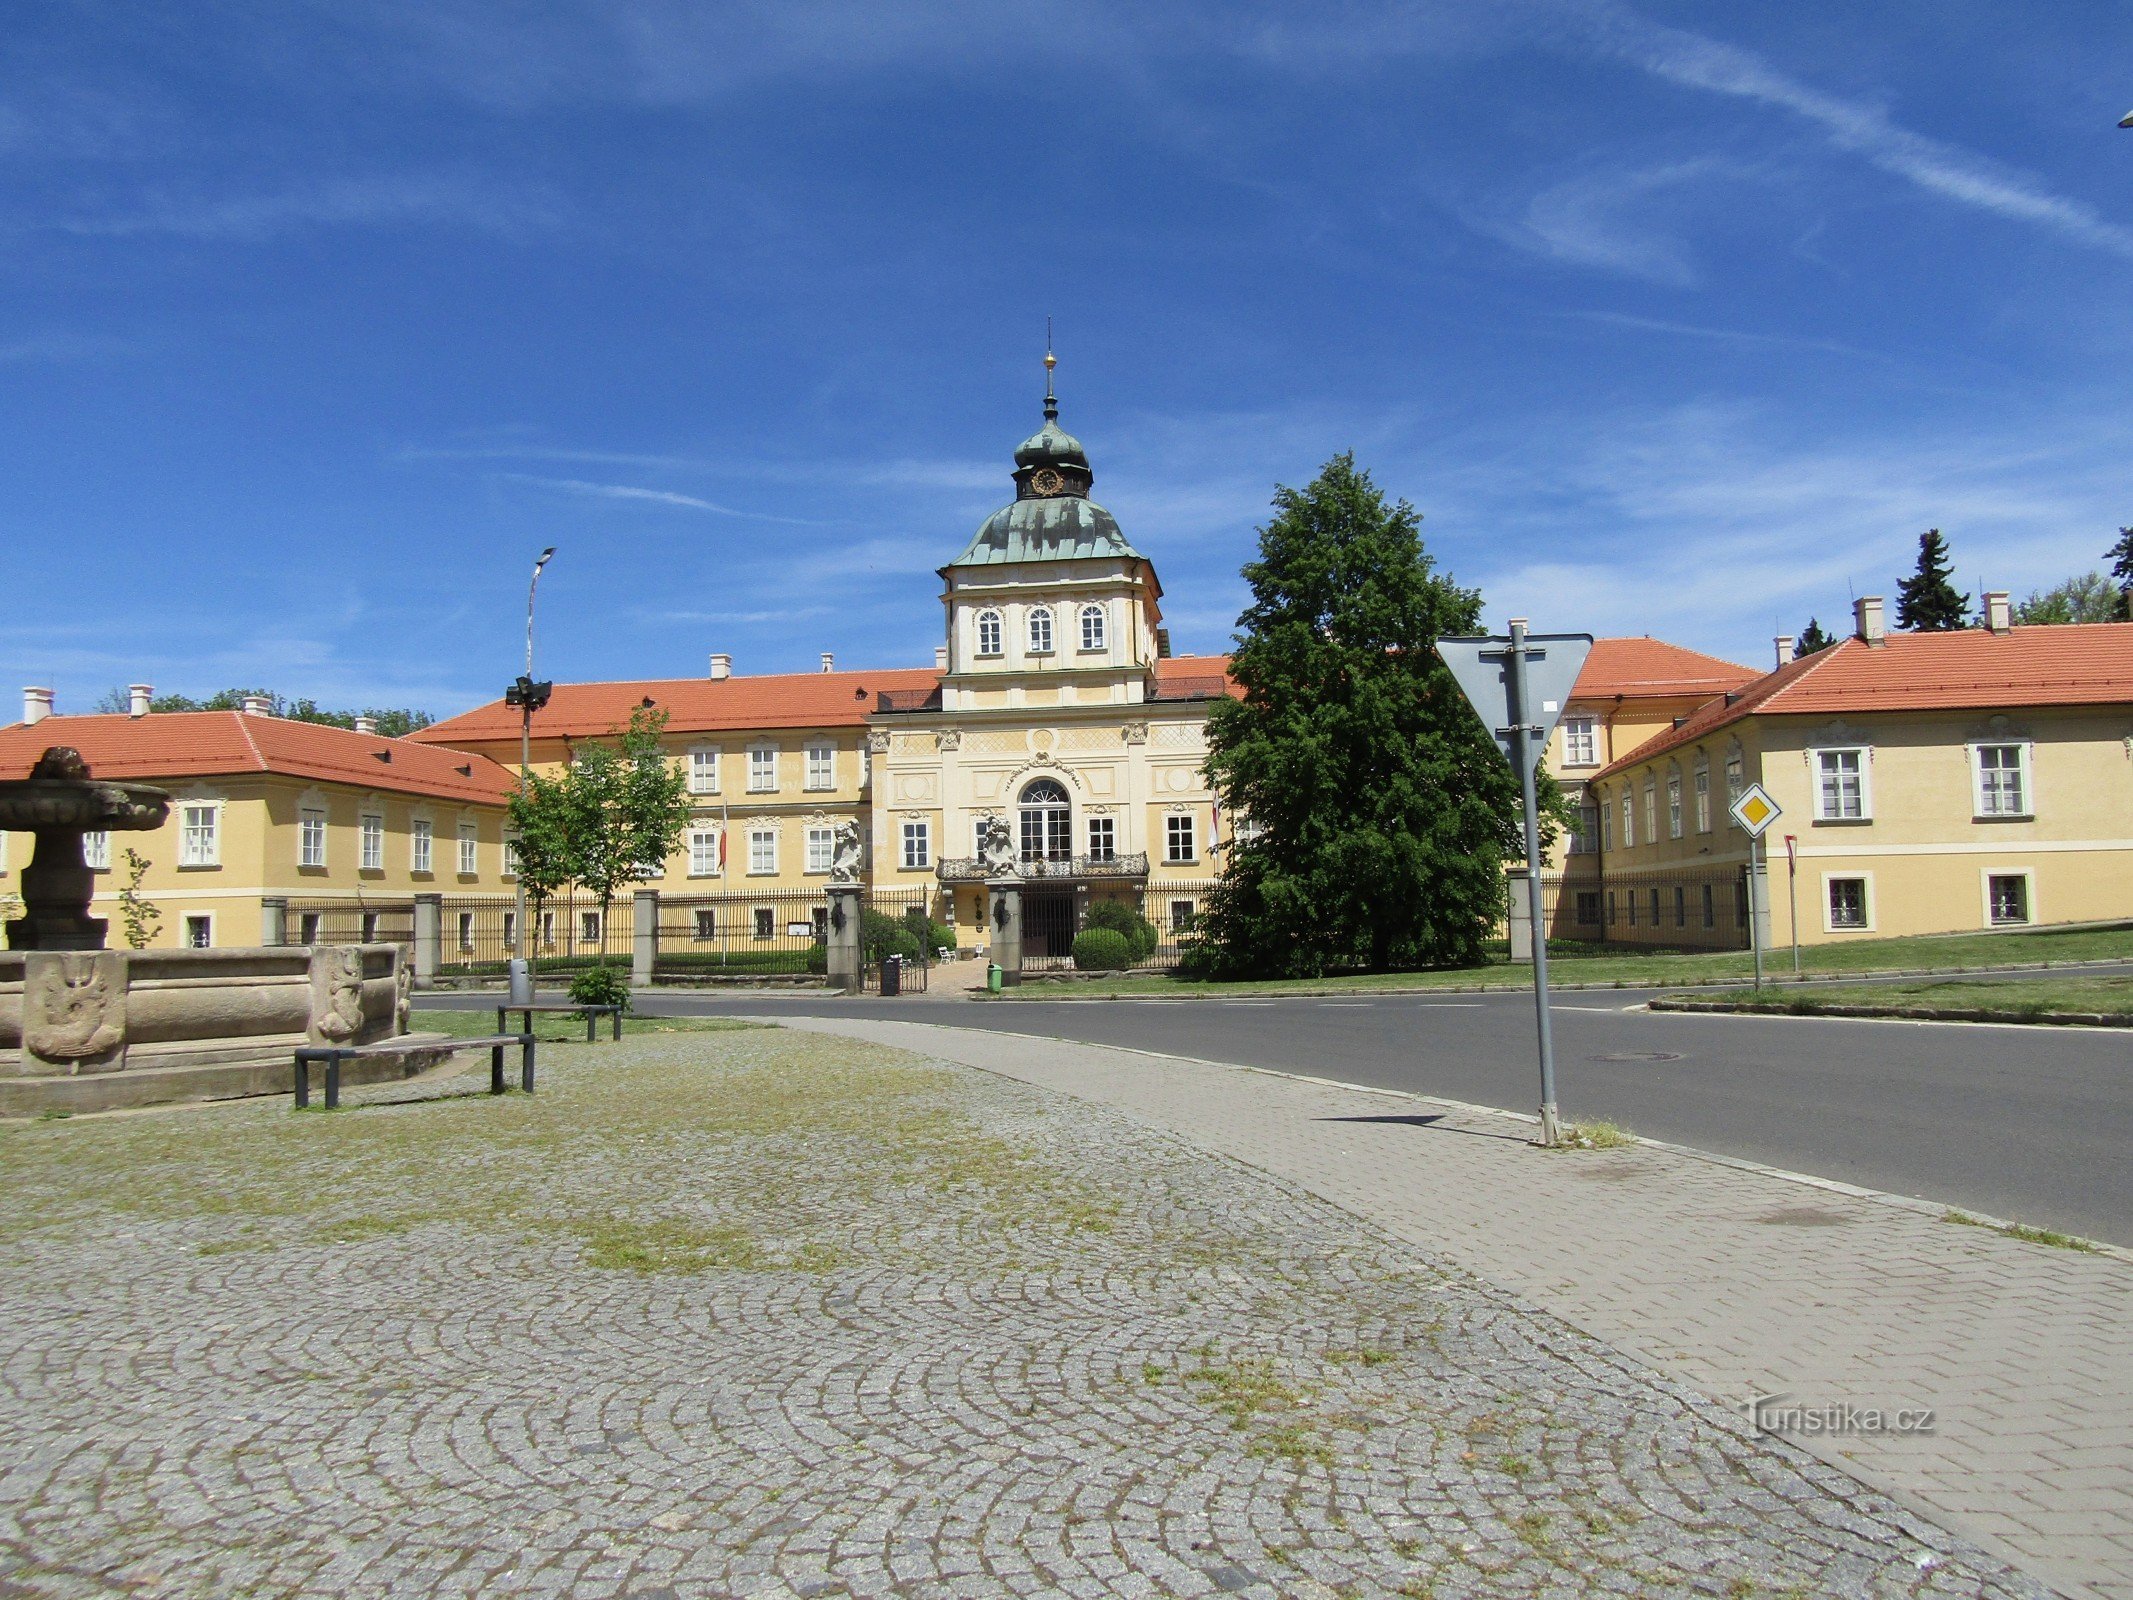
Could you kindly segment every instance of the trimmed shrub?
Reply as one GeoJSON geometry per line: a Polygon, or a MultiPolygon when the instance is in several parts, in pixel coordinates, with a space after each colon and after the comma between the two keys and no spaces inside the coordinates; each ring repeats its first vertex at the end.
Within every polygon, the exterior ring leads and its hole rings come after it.
{"type": "Polygon", "coordinates": [[[1155,925],[1127,902],[1106,900],[1091,904],[1086,916],[1085,929],[1103,929],[1117,932],[1126,940],[1131,961],[1136,963],[1148,959],[1159,945],[1159,935],[1155,925]]]}
{"type": "Polygon", "coordinates": [[[586,1006],[621,1004],[626,1011],[632,1001],[627,979],[623,973],[602,963],[578,972],[572,977],[568,991],[570,1001],[586,1006]]]}
{"type": "Polygon", "coordinates": [[[1116,971],[1126,969],[1132,962],[1132,949],[1125,936],[1113,929],[1093,926],[1084,929],[1075,939],[1072,946],[1072,958],[1076,969],[1084,971],[1116,971]]]}

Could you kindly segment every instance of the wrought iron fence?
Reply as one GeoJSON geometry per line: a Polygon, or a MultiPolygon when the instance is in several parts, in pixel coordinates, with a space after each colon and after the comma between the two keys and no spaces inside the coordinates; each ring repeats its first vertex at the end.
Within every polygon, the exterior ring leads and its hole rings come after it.
{"type": "Polygon", "coordinates": [[[1543,916],[1550,938],[1692,950],[1733,950],[1749,948],[1748,882],[1742,865],[1682,865],[1629,871],[1604,871],[1595,877],[1543,877],[1543,916]]]}
{"type": "Polygon", "coordinates": [[[629,963],[632,940],[631,901],[621,897],[604,909],[591,897],[564,894],[526,909],[532,938],[523,940],[515,897],[446,896],[441,899],[438,962],[440,976],[503,976],[512,957],[528,957],[541,972],[573,971],[603,961],[611,965],[629,963]]]}
{"type": "MultiPolygon", "coordinates": [[[[1040,881],[1054,879],[1127,879],[1146,878],[1149,870],[1149,858],[1146,852],[1105,856],[1077,856],[1052,859],[1033,857],[1022,858],[1017,865],[1018,874],[1023,880],[1040,881]]],[[[990,876],[981,858],[942,858],[935,869],[942,883],[971,883],[984,881],[990,876]]]]}
{"type": "Polygon", "coordinates": [[[660,898],[653,972],[655,981],[682,981],[763,975],[820,974],[826,970],[828,904],[821,890],[803,889],[660,898]]]}
{"type": "Polygon", "coordinates": [[[414,938],[414,902],[290,901],[287,905],[283,931],[284,946],[393,943],[412,949],[414,938]]]}

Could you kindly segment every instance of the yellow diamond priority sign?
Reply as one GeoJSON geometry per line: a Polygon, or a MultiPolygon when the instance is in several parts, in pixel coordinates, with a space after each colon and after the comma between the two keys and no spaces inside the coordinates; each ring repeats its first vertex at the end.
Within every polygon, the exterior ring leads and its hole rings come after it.
{"type": "Polygon", "coordinates": [[[1781,809],[1760,784],[1749,785],[1729,808],[1731,818],[1753,838],[1759,838],[1782,814],[1781,809]]]}

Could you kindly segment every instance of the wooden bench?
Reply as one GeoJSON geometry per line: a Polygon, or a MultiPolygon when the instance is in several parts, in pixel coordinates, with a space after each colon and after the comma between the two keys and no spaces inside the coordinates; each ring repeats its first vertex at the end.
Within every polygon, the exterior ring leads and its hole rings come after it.
{"type": "Polygon", "coordinates": [[[532,1013],[584,1013],[587,1027],[587,1043],[595,1042],[595,1027],[598,1014],[606,1013],[612,1017],[612,1038],[618,1042],[622,1037],[622,1017],[625,1007],[620,1003],[582,1005],[572,1002],[536,1002],[529,1004],[518,1003],[500,1004],[496,1008],[498,1034],[507,1032],[507,1013],[519,1013],[521,1032],[530,1032],[532,1013]]]}
{"type": "Polygon", "coordinates": [[[310,1105],[309,1068],[314,1061],[325,1066],[324,1107],[329,1110],[339,1107],[342,1064],[347,1061],[397,1057],[421,1053],[445,1055],[487,1047],[491,1054],[490,1094],[499,1096],[505,1092],[504,1049],[514,1044],[520,1048],[521,1089],[531,1095],[535,1088],[535,1038],[531,1032],[507,1033],[500,1030],[496,1035],[465,1039],[388,1040],[361,1046],[304,1046],[295,1051],[294,1104],[299,1111],[310,1105]]]}

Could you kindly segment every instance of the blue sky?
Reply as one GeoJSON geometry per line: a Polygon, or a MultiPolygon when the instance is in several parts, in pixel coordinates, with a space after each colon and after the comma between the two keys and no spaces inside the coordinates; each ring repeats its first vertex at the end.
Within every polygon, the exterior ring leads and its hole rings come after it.
{"type": "Polygon", "coordinates": [[[445,714],[489,697],[518,669],[525,570],[542,544],[561,547],[541,589],[541,672],[563,678],[693,675],[721,648],[746,672],[927,662],[939,632],[936,569],[1008,493],[1009,451],[1037,422],[1044,317],[1056,319],[1064,421],[1089,444],[1101,499],[1160,568],[1180,649],[1223,648],[1270,492],[1345,448],[1415,506],[1444,567],[1538,628],[1650,633],[1758,663],[1811,613],[1838,627],[1853,592],[1891,592],[1928,524],[1948,533],[1964,584],[2027,591],[2089,567],[2133,513],[2126,383],[2133,329],[2132,75],[2133,15],[2120,6],[1920,3],[1739,8],[1565,0],[1215,5],[621,0],[16,8],[0,88],[0,512],[9,551],[0,651],[11,684],[54,684],[67,710],[134,678],[185,692],[253,682],[339,704],[414,704],[445,714]]]}

